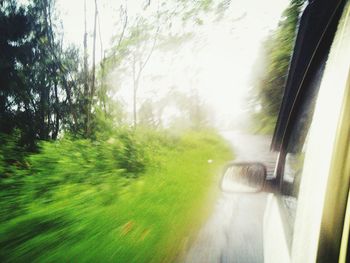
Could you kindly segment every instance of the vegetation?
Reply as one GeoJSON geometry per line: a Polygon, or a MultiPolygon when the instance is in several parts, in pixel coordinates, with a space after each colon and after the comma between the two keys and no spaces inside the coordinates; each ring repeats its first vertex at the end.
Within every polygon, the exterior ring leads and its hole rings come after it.
{"type": "Polygon", "coordinates": [[[77,116],[81,116],[82,100],[79,96],[80,88],[79,80],[80,76],[79,69],[79,54],[77,48],[71,47],[64,50],[61,42],[57,41],[59,33],[52,18],[53,6],[51,1],[32,1],[26,6],[19,6],[14,0],[7,0],[0,3],[1,36],[0,41],[1,50],[0,65],[0,83],[1,87],[0,98],[0,132],[10,134],[15,130],[19,131],[21,145],[33,151],[37,140],[57,139],[59,132],[64,128],[78,133],[81,122],[77,116]]]}
{"type": "MultiPolygon", "coordinates": [[[[218,17],[225,10],[224,5],[205,0],[188,3],[181,0],[164,1],[153,14],[146,18],[139,14],[134,17],[130,17],[126,6],[121,6],[121,27],[114,37],[113,47],[105,53],[98,66],[96,64],[96,44],[99,1],[95,0],[92,63],[88,61],[88,34],[85,28],[83,51],[78,47],[65,45],[63,31],[56,10],[54,0],[32,0],[20,2],[15,0],[0,1],[0,204],[0,262],[24,262],[33,261],[56,262],[67,261],[92,262],[169,262],[179,256],[186,243],[186,239],[200,222],[207,207],[205,202],[221,165],[232,158],[232,154],[221,138],[210,127],[205,106],[197,95],[189,96],[177,93],[173,98],[173,104],[188,117],[173,119],[167,128],[162,122],[162,112],[175,93],[166,95],[160,102],[146,101],[138,108],[137,99],[141,76],[155,49],[170,45],[171,39],[177,40],[176,47],[190,34],[187,30],[175,33],[169,29],[174,19],[181,20],[184,25],[188,24],[200,26],[203,22],[202,12],[214,12],[218,17]],[[107,78],[116,71],[126,71],[133,74],[133,120],[127,119],[127,114],[117,99],[107,78]]],[[[147,11],[152,2],[148,2],[142,9],[147,11]]]]}
{"type": "Polygon", "coordinates": [[[300,13],[304,0],[292,0],[290,4],[283,14],[277,29],[271,32],[263,44],[254,69],[252,82],[254,97],[252,103],[254,131],[262,133],[272,133],[274,129],[283,95],[284,87],[287,78],[287,74],[292,53],[294,41],[300,13]]]}
{"type": "MultiPolygon", "coordinates": [[[[93,261],[104,262],[171,262],[185,246],[186,238],[203,218],[203,211],[208,208],[205,200],[223,162],[232,158],[230,151],[220,137],[209,132],[191,132],[178,137],[170,137],[165,133],[159,133],[140,131],[131,136],[126,129],[104,141],[74,140],[67,138],[54,142],[44,142],[40,144],[40,153],[30,155],[20,163],[15,163],[10,168],[12,175],[0,180],[1,196],[0,258],[2,262],[25,262],[34,258],[39,261],[52,262],[70,261],[89,262],[93,261]],[[214,163],[208,163],[208,159],[212,159],[214,163]]],[[[6,144],[7,149],[14,149],[11,141],[6,144]]]]}

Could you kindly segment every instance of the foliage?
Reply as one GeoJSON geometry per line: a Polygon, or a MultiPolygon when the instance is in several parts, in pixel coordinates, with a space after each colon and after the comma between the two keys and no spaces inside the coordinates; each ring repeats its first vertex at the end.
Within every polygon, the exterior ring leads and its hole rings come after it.
{"type": "Polygon", "coordinates": [[[120,131],[107,140],[94,142],[84,139],[71,139],[67,138],[54,142],[43,142],[40,146],[40,153],[27,156],[28,168],[16,169],[15,176],[19,176],[20,180],[11,180],[11,177],[1,180],[1,197],[0,258],[2,262],[15,262],[33,260],[52,262],[62,261],[97,262],[169,262],[174,260],[184,247],[184,238],[203,217],[206,208],[205,199],[219,167],[231,157],[230,151],[223,141],[215,134],[207,132],[195,133],[187,133],[180,137],[170,137],[166,133],[140,129],[135,133],[131,133],[126,130],[120,131]],[[214,163],[208,163],[207,159],[213,159],[214,163]]]}
{"type": "Polygon", "coordinates": [[[257,131],[265,133],[269,133],[273,132],[282,99],[284,87],[287,77],[289,63],[291,58],[299,15],[303,4],[305,0],[292,0],[289,6],[282,15],[278,28],[270,34],[263,44],[261,51],[256,63],[256,66],[253,72],[253,78],[252,83],[255,100],[252,104],[252,107],[259,106],[259,111],[253,113],[253,120],[256,126],[253,128],[257,131]]]}
{"type": "MultiPolygon", "coordinates": [[[[133,125],[144,124],[151,126],[161,126],[162,123],[154,117],[152,112],[156,102],[150,99],[142,102],[142,105],[138,105],[139,95],[142,85],[143,72],[152,58],[153,53],[161,51],[164,52],[177,48],[187,41],[193,39],[195,29],[206,23],[210,23],[222,17],[230,4],[231,0],[208,0],[192,1],[175,0],[171,1],[149,1],[144,7],[144,3],[139,3],[142,7],[142,12],[132,15],[128,14],[127,6],[121,6],[121,19],[120,23],[121,27],[113,38],[113,45],[100,68],[105,72],[105,77],[114,72],[119,72],[118,76],[124,80],[129,80],[130,86],[130,92],[133,96],[133,125]]],[[[101,93],[102,98],[115,87],[109,87],[106,85],[101,93]]],[[[195,117],[195,122],[206,117],[204,111],[198,112],[199,117],[195,117]]],[[[197,122],[194,126],[199,126],[197,122]]]]}
{"type": "MultiPolygon", "coordinates": [[[[205,0],[190,2],[179,0],[161,2],[154,11],[155,2],[149,2],[152,8],[145,6],[143,10],[144,14],[140,13],[131,18],[127,12],[127,7],[122,8],[123,26],[115,37],[114,45],[101,62],[96,82],[96,92],[89,91],[89,86],[90,73],[81,66],[85,63],[77,47],[64,47],[63,42],[64,38],[55,7],[55,0],[29,0],[22,3],[14,0],[5,0],[0,2],[0,44],[2,55],[0,59],[0,132],[10,134],[15,130],[19,131],[19,143],[31,151],[35,150],[37,140],[55,140],[64,132],[68,132],[74,136],[94,138],[108,122],[121,123],[124,116],[120,103],[115,103],[112,90],[116,87],[110,88],[106,80],[109,74],[116,69],[129,68],[128,72],[134,67],[134,90],[135,96],[134,103],[136,108],[136,93],[139,88],[142,72],[156,44],[160,47],[169,46],[169,41],[177,39],[178,44],[188,39],[192,32],[177,32],[173,25],[181,21],[193,31],[192,24],[202,25],[203,15],[209,13],[224,13],[222,7],[230,1],[211,1],[205,0]]],[[[134,111],[136,125],[136,110],[134,111]]]]}
{"type": "Polygon", "coordinates": [[[52,0],[40,1],[36,0],[28,1],[28,5],[20,5],[11,0],[7,0],[0,4],[0,46],[2,55],[0,59],[0,84],[1,88],[0,97],[0,132],[10,134],[16,129],[21,131],[21,143],[33,151],[36,139],[56,139],[63,126],[72,127],[78,125],[78,117],[79,111],[77,107],[79,83],[79,56],[75,48],[62,49],[62,43],[56,40],[58,36],[53,16],[54,8],[52,0]]]}
{"type": "MultiPolygon", "coordinates": [[[[64,36],[59,25],[54,0],[31,0],[25,1],[5,0],[0,2],[0,204],[0,262],[44,261],[49,262],[65,261],[108,262],[168,262],[174,260],[183,246],[185,237],[202,218],[201,213],[205,209],[203,201],[212,184],[216,170],[227,160],[232,157],[229,149],[218,135],[210,131],[197,132],[206,128],[207,116],[202,102],[194,95],[186,98],[182,105],[178,105],[189,117],[186,127],[196,129],[179,137],[172,136],[169,131],[155,131],[158,125],[154,115],[154,101],[148,101],[140,118],[140,127],[132,130],[127,124],[121,103],[116,102],[114,93],[108,82],[108,76],[115,70],[127,65],[135,66],[135,92],[138,88],[141,73],[152,53],[161,30],[164,34],[172,25],[172,21],[179,18],[185,24],[201,26],[203,12],[217,12],[215,1],[205,0],[190,2],[181,0],[165,1],[149,20],[138,14],[132,24],[124,9],[126,32],[123,28],[116,38],[115,45],[101,62],[96,81],[96,91],[89,87],[90,73],[77,47],[64,47],[63,42],[64,36]]],[[[165,42],[177,39],[177,46],[190,37],[190,32],[175,35],[170,32],[158,38],[165,42]]]]}
{"type": "Polygon", "coordinates": [[[194,90],[189,94],[175,90],[171,90],[157,100],[153,100],[149,99],[144,101],[141,105],[139,111],[139,126],[157,129],[164,127],[168,128],[173,133],[180,133],[185,130],[197,130],[208,129],[212,127],[212,112],[207,104],[203,101],[195,90],[194,90]]]}

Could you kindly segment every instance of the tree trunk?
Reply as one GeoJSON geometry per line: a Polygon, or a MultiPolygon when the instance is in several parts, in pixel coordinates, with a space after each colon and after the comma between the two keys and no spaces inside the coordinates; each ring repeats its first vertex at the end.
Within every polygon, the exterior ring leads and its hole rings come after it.
{"type": "Polygon", "coordinates": [[[134,84],[133,99],[133,121],[135,129],[137,125],[137,109],[136,105],[137,93],[137,87],[135,82],[134,84]]]}
{"type": "Polygon", "coordinates": [[[55,105],[54,107],[55,113],[55,121],[53,130],[52,135],[52,139],[55,140],[56,140],[59,132],[60,118],[59,106],[58,89],[57,81],[55,78],[54,85],[55,105]]]}
{"type": "Polygon", "coordinates": [[[134,53],[133,58],[132,65],[133,83],[133,125],[135,129],[137,125],[137,110],[136,103],[137,95],[138,83],[138,79],[136,76],[136,58],[134,53]]]}
{"type": "Polygon", "coordinates": [[[84,117],[84,125],[85,133],[87,134],[88,129],[89,117],[89,86],[88,81],[89,83],[88,72],[88,61],[87,42],[87,32],[86,13],[86,0],[84,2],[84,42],[83,40],[84,48],[84,90],[83,107],[85,116],[84,117]]]}
{"type": "Polygon", "coordinates": [[[96,47],[96,39],[97,19],[98,12],[97,5],[97,0],[95,0],[95,11],[94,22],[93,41],[93,55],[92,60],[93,58],[92,65],[92,76],[91,89],[89,101],[88,121],[88,125],[87,128],[88,128],[87,132],[87,136],[90,136],[91,134],[91,114],[93,102],[93,100],[95,93],[95,67],[96,47]]]}

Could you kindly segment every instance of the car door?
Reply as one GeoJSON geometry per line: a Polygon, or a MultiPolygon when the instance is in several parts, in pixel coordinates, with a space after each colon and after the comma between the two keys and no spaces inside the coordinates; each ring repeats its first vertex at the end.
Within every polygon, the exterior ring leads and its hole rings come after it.
{"type": "MultiPolygon", "coordinates": [[[[281,262],[340,262],[346,262],[350,219],[350,213],[347,209],[349,189],[350,159],[349,149],[350,133],[350,80],[349,76],[350,62],[350,6],[349,1],[340,1],[315,47],[315,48],[292,99],[291,107],[279,117],[288,120],[279,128],[280,138],[275,139],[275,151],[278,144],[279,155],[276,171],[275,193],[269,194],[264,220],[264,258],[266,263],[281,262]]],[[[298,70],[298,65],[293,54],[291,69],[298,70]]],[[[299,41],[301,37],[299,32],[296,47],[302,46],[299,41]]],[[[289,78],[289,83],[294,82],[289,78]]]]}

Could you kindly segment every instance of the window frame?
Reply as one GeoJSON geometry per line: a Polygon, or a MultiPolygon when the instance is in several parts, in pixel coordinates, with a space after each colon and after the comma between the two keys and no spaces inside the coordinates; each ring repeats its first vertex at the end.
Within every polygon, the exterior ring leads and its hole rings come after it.
{"type": "MultiPolygon", "coordinates": [[[[283,133],[283,137],[280,145],[279,154],[276,167],[275,176],[276,180],[275,185],[277,186],[276,195],[283,225],[284,232],[290,253],[291,253],[293,240],[295,222],[288,216],[289,212],[283,200],[283,183],[286,160],[288,152],[288,145],[292,137],[292,131],[298,126],[298,118],[300,114],[300,110],[306,100],[311,99],[303,97],[312,89],[317,89],[316,100],[314,107],[315,107],[317,103],[318,91],[328,58],[329,53],[334,37],[338,20],[334,19],[328,28],[326,28],[324,34],[320,40],[316,50],[310,62],[309,67],[306,72],[302,83],[298,88],[297,96],[293,98],[293,105],[288,114],[288,123],[283,133]],[[317,85],[313,85],[314,81],[318,82],[317,85]],[[321,68],[321,74],[317,76],[320,70],[321,68]]],[[[312,112],[311,119],[313,118],[314,112],[312,112]]],[[[309,128],[310,130],[312,119],[309,128]]]]}

